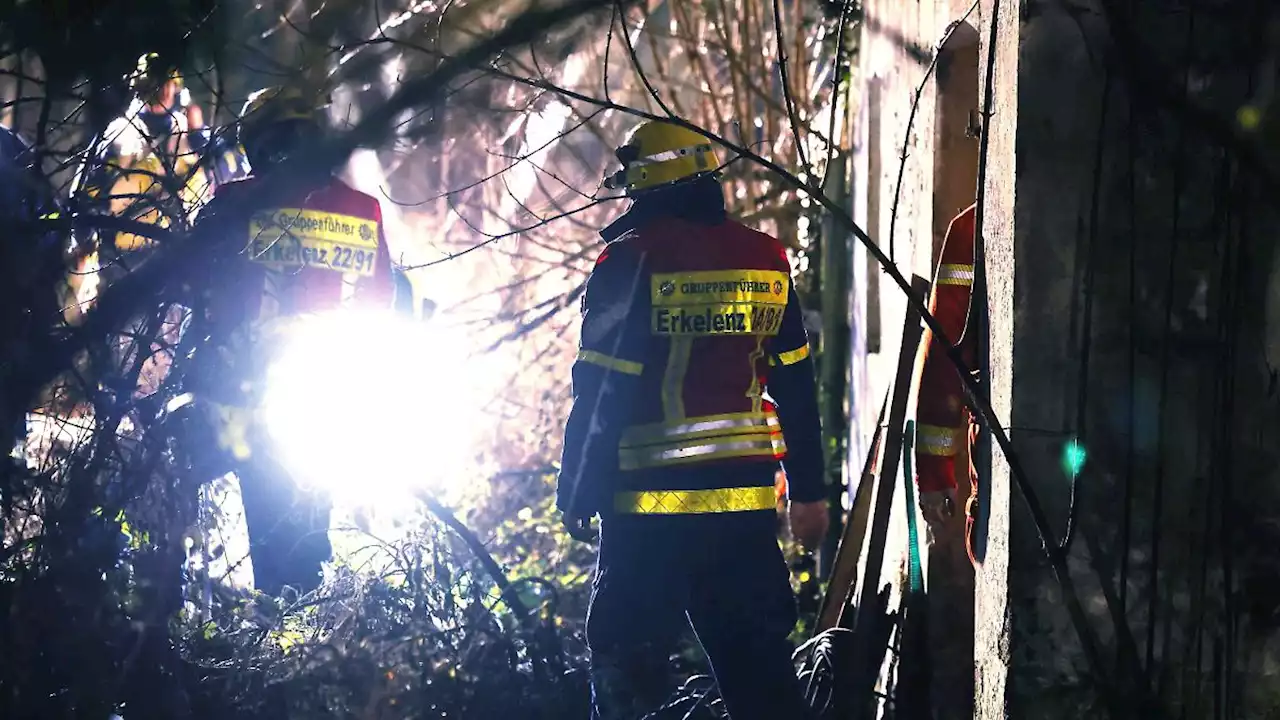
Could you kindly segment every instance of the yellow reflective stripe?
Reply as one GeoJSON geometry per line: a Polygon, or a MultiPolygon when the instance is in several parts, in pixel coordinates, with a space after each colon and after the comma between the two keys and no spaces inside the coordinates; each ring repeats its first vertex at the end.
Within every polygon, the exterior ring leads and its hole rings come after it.
{"type": "Polygon", "coordinates": [[[634,426],[626,429],[619,446],[625,448],[673,440],[692,439],[724,434],[728,429],[738,433],[762,430],[771,432],[780,425],[775,413],[769,412],[744,412],[693,417],[680,422],[662,423],[634,426]]]}
{"type": "Polygon", "coordinates": [[[804,346],[788,352],[778,353],[777,357],[779,362],[784,366],[795,364],[809,357],[811,352],[807,342],[804,346]]]}
{"type": "Polygon", "coordinates": [[[756,335],[756,346],[748,357],[748,365],[751,370],[751,382],[745,395],[751,400],[752,413],[761,413],[764,407],[763,392],[760,375],[755,371],[759,359],[765,356],[764,343],[765,337],[756,335]]]}
{"type": "Polygon", "coordinates": [[[917,427],[916,444],[922,454],[947,457],[955,455],[957,450],[957,441],[961,429],[921,424],[917,427]]]}
{"type": "Polygon", "coordinates": [[[752,431],[733,435],[702,439],[689,439],[661,445],[636,448],[619,448],[620,469],[630,470],[712,460],[747,457],[761,457],[780,458],[786,454],[786,445],[781,432],[752,431]]]}
{"type": "Polygon", "coordinates": [[[939,267],[936,284],[941,285],[971,286],[974,279],[974,264],[944,264],[939,267]]]}
{"type": "Polygon", "coordinates": [[[692,339],[687,337],[675,337],[671,340],[667,364],[662,381],[661,398],[665,420],[680,420],[686,417],[684,402],[684,385],[692,350],[692,339]]]}
{"type": "Polygon", "coordinates": [[[696,514],[753,511],[775,509],[777,500],[773,486],[757,487],[729,488],[704,490],[683,490],[620,492],[615,495],[614,510],[623,514],[696,514]]]}
{"type": "Polygon", "coordinates": [[[578,353],[577,360],[597,365],[607,369],[631,375],[642,375],[644,364],[612,357],[596,351],[583,349],[578,353]]]}

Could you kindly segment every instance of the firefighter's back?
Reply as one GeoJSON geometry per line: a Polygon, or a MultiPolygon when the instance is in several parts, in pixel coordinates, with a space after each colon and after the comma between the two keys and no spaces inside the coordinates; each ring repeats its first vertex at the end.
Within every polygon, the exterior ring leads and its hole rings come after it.
{"type": "Polygon", "coordinates": [[[789,264],[778,240],[730,220],[714,225],[697,224],[674,218],[660,218],[641,227],[620,241],[633,246],[632,253],[645,256],[639,307],[645,308],[650,340],[640,384],[618,451],[625,492],[618,497],[619,511],[627,512],[626,504],[664,503],[664,496],[649,494],[656,491],[713,490],[734,476],[734,487],[759,487],[758,498],[743,499],[743,494],[667,496],[665,501],[719,505],[736,502],[754,503],[759,510],[771,506],[764,496],[771,492],[773,476],[785,448],[777,417],[765,394],[772,341],[781,329],[790,289],[789,264]]]}
{"type": "Polygon", "coordinates": [[[226,301],[242,305],[237,314],[243,314],[246,321],[335,309],[355,295],[379,305],[390,305],[392,280],[389,253],[385,245],[378,200],[334,178],[318,188],[299,193],[283,202],[267,202],[263,178],[251,176],[221,186],[207,214],[224,218],[236,240],[226,247],[237,256],[228,259],[233,268],[221,283],[226,301]]]}
{"type": "MultiPolygon", "coordinates": [[[[557,497],[570,535],[586,540],[591,515],[601,515],[599,562],[586,631],[592,654],[593,718],[636,717],[649,714],[665,702],[670,653],[685,621],[691,622],[710,660],[725,708],[735,720],[793,718],[805,715],[787,639],[797,620],[788,574],[777,540],[773,478],[787,450],[782,431],[799,452],[785,461],[797,480],[791,499],[803,504],[823,497],[816,396],[799,302],[790,281],[789,263],[779,241],[726,219],[719,160],[709,139],[675,122],[651,121],[637,126],[614,153],[624,167],[606,179],[606,188],[625,188],[635,203],[601,234],[607,239],[618,237],[600,256],[584,291],[581,346],[573,371],[574,406],[567,421],[557,497]]],[[[824,505],[810,504],[825,519],[824,505]]]]}

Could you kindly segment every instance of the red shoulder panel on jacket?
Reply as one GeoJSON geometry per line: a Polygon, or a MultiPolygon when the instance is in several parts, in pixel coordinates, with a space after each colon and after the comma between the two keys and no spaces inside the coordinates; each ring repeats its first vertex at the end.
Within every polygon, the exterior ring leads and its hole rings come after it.
{"type": "Polygon", "coordinates": [[[973,233],[974,229],[976,214],[976,202],[963,210],[952,219],[947,230],[947,235],[954,233],[964,232],[973,233]]]}

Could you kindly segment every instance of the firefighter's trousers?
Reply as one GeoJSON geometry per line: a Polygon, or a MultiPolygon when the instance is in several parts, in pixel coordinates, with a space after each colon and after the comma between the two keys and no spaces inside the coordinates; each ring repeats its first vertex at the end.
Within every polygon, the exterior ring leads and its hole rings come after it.
{"type": "Polygon", "coordinates": [[[235,472],[239,482],[248,534],[255,589],[276,596],[286,584],[305,594],[319,586],[322,578],[321,565],[332,556],[328,533],[332,502],[325,494],[301,488],[272,455],[270,442],[261,426],[250,426],[248,433],[248,453],[237,458],[222,439],[227,419],[225,408],[209,403],[202,410],[193,441],[203,451],[197,462],[205,482],[230,471],[235,472]]]}
{"type": "Polygon", "coordinates": [[[594,720],[637,720],[672,699],[669,658],[682,631],[691,623],[710,661],[726,708],[733,720],[790,720],[804,717],[803,703],[791,659],[793,648],[788,637],[798,619],[788,573],[776,536],[775,510],[714,514],[678,515],[614,515],[603,520],[598,566],[589,612],[587,633],[590,650],[594,720]]]}
{"type": "Polygon", "coordinates": [[[235,471],[239,479],[248,533],[255,588],[269,594],[278,594],[286,584],[303,593],[317,588],[322,578],[321,564],[330,558],[331,547],[328,535],[332,502],[321,493],[301,490],[290,476],[269,457],[236,464],[235,471]]]}

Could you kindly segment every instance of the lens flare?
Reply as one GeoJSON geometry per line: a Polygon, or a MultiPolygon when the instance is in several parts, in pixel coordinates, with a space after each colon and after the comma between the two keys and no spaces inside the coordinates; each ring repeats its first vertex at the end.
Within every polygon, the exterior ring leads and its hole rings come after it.
{"type": "Polygon", "coordinates": [[[364,505],[406,502],[414,491],[438,487],[443,478],[458,478],[477,434],[478,416],[474,379],[469,372],[463,339],[436,323],[426,324],[392,312],[343,310],[299,319],[284,331],[268,369],[263,416],[279,457],[300,484],[328,490],[337,502],[364,505]]]}

